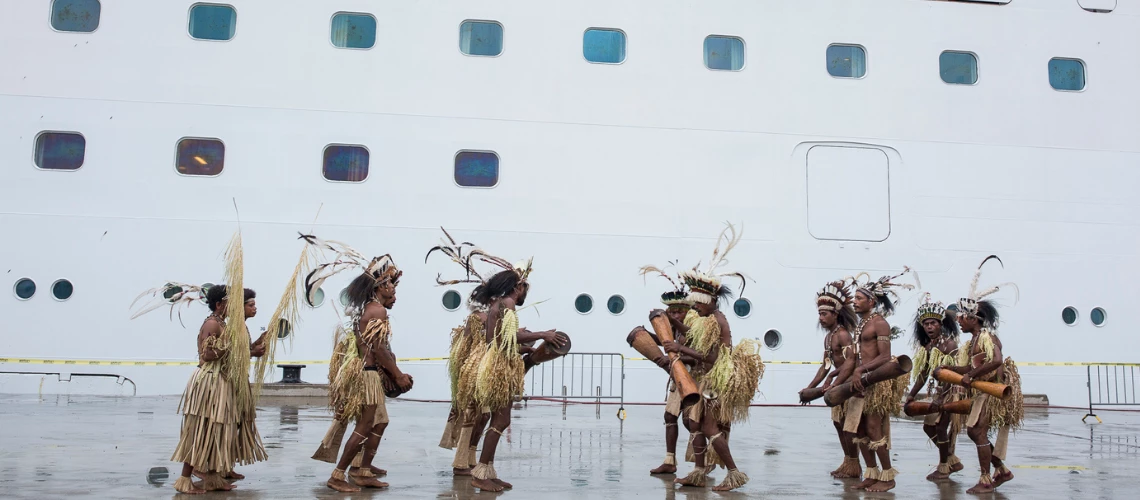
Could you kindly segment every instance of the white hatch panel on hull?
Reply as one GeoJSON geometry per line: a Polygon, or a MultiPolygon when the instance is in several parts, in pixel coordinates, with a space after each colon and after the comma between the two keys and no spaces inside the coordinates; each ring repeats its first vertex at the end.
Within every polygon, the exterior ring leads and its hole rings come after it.
{"type": "Polygon", "coordinates": [[[887,155],[879,149],[860,147],[836,146],[814,146],[807,155],[808,213],[808,229],[815,239],[830,240],[883,241],[890,235],[889,162],[887,155]]]}

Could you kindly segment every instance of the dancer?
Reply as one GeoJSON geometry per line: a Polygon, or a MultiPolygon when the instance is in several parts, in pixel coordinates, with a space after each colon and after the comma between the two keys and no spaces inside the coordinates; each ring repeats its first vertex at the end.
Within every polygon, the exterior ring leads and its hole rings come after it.
{"type": "Polygon", "coordinates": [[[386,391],[407,392],[413,385],[412,378],[400,370],[390,344],[392,334],[388,312],[396,303],[396,290],[402,274],[389,254],[369,259],[356,250],[341,243],[323,240],[311,235],[302,235],[302,239],[319,249],[334,252],[334,258],[317,266],[306,278],[305,283],[308,300],[312,303],[314,295],[324,281],[342,271],[355,268],[361,271],[346,288],[346,312],[350,319],[347,325],[337,328],[336,343],[330,365],[330,406],[335,413],[334,422],[314,457],[319,459],[330,450],[338,449],[343,432],[336,429],[349,421],[356,421],[354,429],[326,486],[339,492],[359,492],[361,487],[384,488],[389,485],[377,479],[372,463],[389,420],[386,408],[386,391]],[[345,473],[359,453],[359,465],[351,470],[352,485],[345,473]]]}
{"type": "Polygon", "coordinates": [[[732,297],[732,291],[720,282],[722,277],[731,275],[741,278],[743,293],[745,276],[739,273],[717,273],[717,269],[727,262],[726,256],[741,240],[731,223],[718,239],[710,264],[705,271],[689,270],[681,274],[690,291],[688,297],[697,313],[681,329],[687,343],[669,342],[664,344],[665,352],[682,354],[683,360],[692,364],[691,372],[700,389],[701,400],[686,412],[686,424],[692,436],[691,441],[694,453],[694,470],[684,478],[674,480],[683,486],[706,486],[708,475],[717,463],[728,469],[727,477],[713,490],[726,491],[741,487],[749,481],[748,476],[738,469],[729,449],[729,435],[732,423],[747,420],[751,400],[765,369],[756,342],[745,339],[734,347],[727,318],[717,309],[722,301],[732,297]],[[721,254],[721,240],[727,242],[721,254]]]}
{"type": "Polygon", "coordinates": [[[866,374],[895,359],[891,354],[891,328],[884,318],[893,313],[898,300],[896,289],[912,290],[914,285],[893,283],[897,279],[911,271],[905,267],[903,273],[893,276],[885,276],[876,281],[857,282],[860,277],[867,277],[866,273],[861,273],[854,282],[856,289],[853,306],[860,319],[855,332],[857,365],[851,376],[853,388],[864,393],[862,398],[852,398],[844,430],[850,431],[852,419],[859,418],[858,437],[853,441],[858,445],[867,465],[863,475],[864,481],[851,487],[872,492],[884,492],[894,488],[898,472],[890,463],[890,417],[899,415],[904,394],[909,384],[909,374],[894,379],[867,385],[866,374]]]}
{"type": "MultiPolygon", "coordinates": [[[[923,386],[929,382],[928,392],[935,408],[960,400],[964,397],[964,391],[961,387],[939,382],[931,376],[934,369],[944,365],[955,365],[958,352],[959,329],[952,312],[948,312],[941,302],[932,302],[930,294],[926,293],[914,319],[912,342],[915,348],[913,372],[916,380],[905,403],[913,402],[923,386]]],[[[936,411],[925,416],[923,430],[939,450],[939,464],[936,471],[927,476],[927,480],[943,480],[964,468],[954,451],[956,438],[962,426],[962,416],[943,411],[936,411]]]]}
{"type": "Polygon", "coordinates": [[[986,298],[1005,288],[1014,288],[1016,298],[1017,287],[1012,283],[1004,283],[978,292],[978,283],[983,266],[992,259],[1003,264],[997,256],[992,255],[983,260],[975,272],[968,296],[958,301],[958,321],[963,331],[971,334],[972,338],[960,347],[957,365],[951,369],[963,375],[962,385],[968,388],[973,380],[1001,383],[1012,387],[1012,396],[1003,400],[970,388],[970,394],[973,402],[970,415],[966,423],[968,436],[977,446],[980,469],[979,482],[966,492],[975,494],[993,492],[998,486],[1013,479],[1013,473],[1005,464],[1009,431],[1020,427],[1024,417],[1023,397],[1020,376],[1014,361],[1004,354],[1003,345],[997,333],[999,315],[994,303],[986,298]],[[996,430],[996,443],[991,444],[988,433],[996,430]],[[991,464],[997,471],[991,478],[991,464]]]}
{"type": "MultiPolygon", "coordinates": [[[[855,330],[858,321],[846,283],[842,281],[836,281],[828,284],[816,294],[816,301],[819,326],[827,332],[824,338],[824,350],[821,367],[807,388],[799,392],[803,401],[803,392],[814,388],[822,383],[821,391],[827,391],[836,379],[846,379],[855,370],[855,357],[852,353],[854,342],[851,332],[855,330]]],[[[859,478],[861,473],[858,448],[853,442],[853,435],[844,431],[844,422],[851,400],[849,399],[843,404],[832,407],[832,421],[838,435],[844,458],[840,466],[831,472],[831,476],[837,478],[859,478]]]]}
{"type": "MultiPolygon", "coordinates": [[[[661,465],[651,470],[650,475],[665,474],[673,474],[677,473],[676,446],[679,435],[678,423],[681,412],[681,396],[671,376],[668,381],[666,403],[664,414],[666,457],[661,465]]],[[[661,294],[660,300],[666,306],[665,313],[672,324],[684,325],[687,317],[698,315],[693,309],[683,282],[676,281],[662,270],[652,266],[643,266],[639,272],[644,276],[655,272],[673,284],[674,289],[661,294]]],[[[662,345],[661,339],[641,326],[634,328],[634,332],[645,331],[658,346],[662,345]]],[[[656,363],[669,374],[670,368],[669,357],[660,357],[656,363]]],[[[678,333],[676,340],[680,343],[685,343],[684,336],[678,333]]]]}
{"type": "Polygon", "coordinates": [[[522,393],[526,366],[519,352],[519,345],[541,339],[558,347],[565,345],[567,339],[553,330],[535,333],[520,329],[516,309],[524,304],[529,290],[528,278],[532,270],[532,260],[513,265],[507,260],[492,256],[480,250],[472,250],[467,257],[468,262],[477,257],[482,262],[493,264],[502,270],[491,277],[471,297],[478,303],[488,305],[485,333],[486,350],[479,362],[475,381],[474,402],[482,412],[491,414],[490,425],[483,439],[484,443],[478,463],[471,471],[473,486],[481,490],[495,492],[512,488],[511,484],[499,479],[494,468],[494,459],[501,436],[510,424],[511,402],[522,393]]]}

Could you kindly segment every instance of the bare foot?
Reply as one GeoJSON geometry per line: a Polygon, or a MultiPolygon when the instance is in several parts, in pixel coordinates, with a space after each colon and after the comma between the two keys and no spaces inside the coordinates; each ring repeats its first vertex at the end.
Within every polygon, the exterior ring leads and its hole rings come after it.
{"type": "Polygon", "coordinates": [[[895,481],[877,481],[873,484],[866,487],[866,491],[871,492],[885,492],[893,489],[896,485],[895,481]]]}
{"type": "Polygon", "coordinates": [[[840,474],[842,474],[844,470],[846,461],[842,464],[836,469],[830,472],[830,475],[835,478],[837,478],[841,477],[840,474]]]}
{"type": "Polygon", "coordinates": [[[223,478],[234,481],[241,480],[245,479],[245,476],[235,471],[231,471],[223,478]]]}
{"type": "Polygon", "coordinates": [[[471,476],[472,468],[453,468],[453,476],[471,476]]]}
{"type": "Polygon", "coordinates": [[[386,488],[390,485],[388,483],[380,481],[374,477],[353,477],[352,479],[354,484],[358,486],[369,488],[386,488]]]}
{"type": "Polygon", "coordinates": [[[859,478],[861,475],[861,471],[857,468],[850,471],[845,470],[842,466],[841,468],[831,474],[835,478],[840,479],[859,478]]]}
{"type": "Polygon", "coordinates": [[[681,478],[676,478],[673,482],[682,486],[701,487],[706,486],[706,482],[703,477],[699,478],[695,477],[691,475],[681,478]]]}
{"type": "Polygon", "coordinates": [[[973,487],[967,490],[967,493],[973,494],[990,493],[995,492],[994,485],[988,485],[980,482],[973,487]]]}
{"type": "Polygon", "coordinates": [[[237,488],[237,485],[228,484],[222,485],[220,484],[215,487],[210,488],[205,485],[205,481],[202,482],[194,483],[194,487],[201,489],[206,492],[211,491],[231,491],[237,488]]]}
{"type": "Polygon", "coordinates": [[[186,491],[181,491],[178,493],[183,494],[190,494],[192,495],[203,494],[207,493],[207,491],[203,489],[201,489],[196,486],[186,491]]]}
{"type": "Polygon", "coordinates": [[[496,484],[497,484],[505,489],[512,489],[513,485],[510,483],[501,480],[496,478],[497,479],[492,479],[490,480],[496,484]]]}
{"type": "Polygon", "coordinates": [[[855,490],[862,490],[866,489],[878,481],[874,479],[866,479],[852,486],[848,489],[855,490]]]}
{"type": "Polygon", "coordinates": [[[360,492],[361,488],[351,485],[347,481],[330,478],[326,483],[329,488],[339,492],[346,493],[360,492]]]}
{"type": "Polygon", "coordinates": [[[1007,472],[998,475],[993,478],[994,479],[993,488],[997,489],[996,488],[1001,485],[1013,479],[1014,477],[1012,471],[1005,471],[1007,472]]]}
{"type": "Polygon", "coordinates": [[[949,479],[949,474],[944,474],[936,470],[927,476],[926,479],[930,481],[937,481],[949,479]]]}
{"type": "Polygon", "coordinates": [[[951,471],[950,474],[953,474],[961,471],[965,468],[963,464],[959,463],[958,463],[950,467],[951,471]]]}
{"type": "Polygon", "coordinates": [[[664,464],[650,471],[650,475],[665,474],[674,474],[677,472],[677,468],[675,465],[664,464]]]}
{"type": "Polygon", "coordinates": [[[482,479],[472,478],[471,482],[472,486],[479,489],[483,491],[498,492],[503,491],[504,487],[488,479],[482,479]]]}

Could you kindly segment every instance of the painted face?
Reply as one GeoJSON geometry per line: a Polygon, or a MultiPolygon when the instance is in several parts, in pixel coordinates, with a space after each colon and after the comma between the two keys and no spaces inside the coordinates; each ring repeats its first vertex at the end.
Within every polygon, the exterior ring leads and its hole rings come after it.
{"type": "Polygon", "coordinates": [[[819,324],[824,328],[829,330],[835,327],[837,323],[837,315],[835,311],[825,310],[819,310],[818,314],[819,320],[819,324]]]}
{"type": "Polygon", "coordinates": [[[250,299],[244,302],[244,313],[246,319],[252,318],[256,316],[257,312],[256,299],[250,299]]]}
{"type": "Polygon", "coordinates": [[[922,325],[926,334],[931,337],[938,335],[941,331],[941,323],[936,319],[932,318],[928,318],[922,321],[922,325]]]}

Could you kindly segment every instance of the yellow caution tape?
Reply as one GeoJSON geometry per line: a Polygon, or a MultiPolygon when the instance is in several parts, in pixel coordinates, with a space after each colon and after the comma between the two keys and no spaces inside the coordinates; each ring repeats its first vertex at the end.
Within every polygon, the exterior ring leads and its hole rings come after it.
{"type": "MultiPolygon", "coordinates": [[[[199,361],[158,361],[136,360],[81,360],[59,359],[17,358],[0,357],[0,363],[79,366],[197,366],[199,361]]],[[[1017,362],[1017,366],[1073,367],[1096,366],[1133,366],[1140,367],[1140,363],[1102,363],[1080,362],[1017,362]]],[[[773,360],[763,362],[769,365],[819,365],[820,361],[783,361],[773,360]]],[[[326,360],[302,360],[298,361],[288,360],[275,361],[275,364],[311,364],[315,365],[326,364],[330,361],[326,360]]],[[[448,357],[418,357],[414,358],[397,358],[398,362],[437,361],[447,361],[448,357]]],[[[624,357],[624,359],[634,361],[649,361],[643,357],[624,357]]]]}

